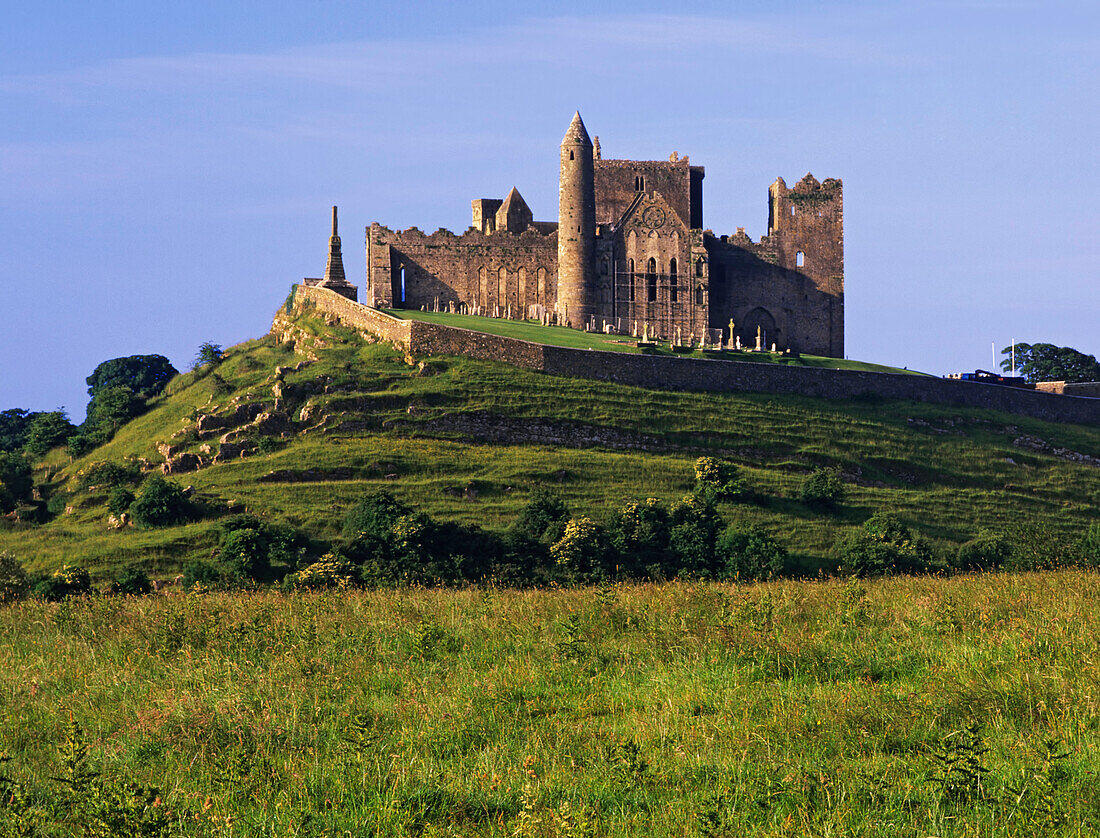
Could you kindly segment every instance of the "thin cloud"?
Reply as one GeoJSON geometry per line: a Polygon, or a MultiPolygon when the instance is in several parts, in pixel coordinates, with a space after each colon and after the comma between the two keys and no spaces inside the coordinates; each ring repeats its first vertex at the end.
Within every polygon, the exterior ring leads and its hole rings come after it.
{"type": "Polygon", "coordinates": [[[723,56],[795,56],[846,63],[898,63],[900,54],[859,37],[860,19],[853,16],[849,26],[834,15],[826,22],[805,17],[758,19],[649,14],[598,18],[570,17],[534,18],[512,26],[487,28],[456,38],[324,44],[257,54],[206,53],[116,59],[80,69],[33,75],[10,75],[0,79],[0,91],[50,96],[62,102],[101,88],[153,92],[192,91],[197,83],[230,88],[266,82],[322,83],[350,90],[367,90],[390,85],[405,86],[437,82],[440,78],[473,80],[486,69],[546,64],[559,66],[579,61],[585,66],[634,65],[654,57],[698,60],[700,50],[720,50],[723,56]]]}

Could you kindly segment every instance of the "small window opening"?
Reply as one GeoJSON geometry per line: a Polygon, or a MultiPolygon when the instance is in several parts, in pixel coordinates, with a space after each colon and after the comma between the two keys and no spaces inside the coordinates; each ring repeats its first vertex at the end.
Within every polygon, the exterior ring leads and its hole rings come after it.
{"type": "Polygon", "coordinates": [[[704,277],[704,263],[702,259],[698,259],[695,264],[695,273],[696,277],[704,277]]]}
{"type": "Polygon", "coordinates": [[[656,263],[654,258],[649,258],[647,265],[646,276],[647,302],[655,302],[657,299],[657,272],[656,263]]]}
{"type": "Polygon", "coordinates": [[[400,271],[400,301],[405,304],[406,298],[406,271],[404,266],[401,266],[400,271]]]}
{"type": "Polygon", "coordinates": [[[574,151],[571,150],[569,153],[569,158],[570,160],[574,160],[574,151]]]}
{"type": "Polygon", "coordinates": [[[795,256],[795,262],[797,267],[801,267],[804,266],[805,260],[804,252],[798,251],[795,256]]]}
{"type": "Polygon", "coordinates": [[[669,272],[670,280],[670,303],[678,303],[677,271],[677,265],[676,260],[674,257],[670,262],[669,272]]]}
{"type": "Polygon", "coordinates": [[[704,291],[702,286],[697,286],[695,294],[695,304],[698,306],[704,306],[704,291]]]}
{"type": "Polygon", "coordinates": [[[790,208],[790,215],[793,216],[795,215],[795,207],[792,205],[790,208]]]}

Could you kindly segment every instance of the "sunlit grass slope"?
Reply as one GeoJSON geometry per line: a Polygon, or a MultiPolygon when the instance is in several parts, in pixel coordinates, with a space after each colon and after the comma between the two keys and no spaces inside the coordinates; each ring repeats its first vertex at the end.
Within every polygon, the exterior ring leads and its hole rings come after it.
{"type": "Polygon", "coordinates": [[[703,453],[727,457],[740,465],[758,500],[720,508],[725,519],[761,522],[789,547],[797,564],[809,572],[830,565],[829,552],[839,533],[879,510],[892,511],[947,553],[983,529],[998,529],[1011,522],[1040,523],[1073,537],[1098,518],[1100,469],[1013,444],[1025,435],[1069,451],[1100,457],[1100,430],[986,411],[906,402],[870,401],[843,402],[767,395],[676,393],[547,376],[493,363],[446,357],[410,364],[390,347],[308,317],[296,319],[298,354],[270,337],[236,346],[214,371],[177,377],[150,412],[125,426],[110,443],[71,464],[56,451],[47,470],[53,492],[71,492],[65,513],[42,526],[0,530],[0,550],[10,550],[34,571],[81,563],[106,579],[126,565],[139,564],[155,575],[174,575],[187,560],[208,557],[217,544],[216,519],[162,529],[113,529],[107,525],[106,491],[79,490],[74,476],[94,461],[139,458],[161,462],[156,443],[171,441],[197,453],[204,442],[217,448],[217,436],[202,441],[193,434],[195,416],[229,411],[234,403],[274,405],[275,368],[284,367],[284,404],[293,422],[293,433],[270,451],[175,477],[206,498],[304,529],[320,540],[337,536],[345,511],[365,493],[383,488],[432,515],[501,529],[514,518],[537,485],[558,490],[575,512],[599,517],[631,498],[677,499],[693,487],[693,461],[703,453]],[[848,498],[836,515],[819,514],[797,501],[799,482],[816,466],[838,467],[849,481],[848,498]],[[537,428],[586,430],[611,442],[563,445],[526,433],[537,428]],[[504,422],[513,438],[480,442],[475,428],[504,422]],[[270,472],[306,472],[303,482],[264,482],[270,472]]]}

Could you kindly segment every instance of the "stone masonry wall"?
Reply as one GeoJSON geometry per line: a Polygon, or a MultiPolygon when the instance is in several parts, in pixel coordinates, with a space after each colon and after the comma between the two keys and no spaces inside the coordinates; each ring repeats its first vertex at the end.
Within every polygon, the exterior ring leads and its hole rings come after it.
{"type": "Polygon", "coordinates": [[[831,399],[894,399],[998,410],[1047,420],[1100,426],[1100,399],[1072,397],[979,383],[914,375],[863,372],[745,362],[638,355],[554,347],[420,321],[401,321],[345,299],[326,289],[299,286],[294,304],[309,299],[347,325],[366,329],[416,355],[455,354],[482,360],[501,361],[522,368],[556,375],[609,381],[630,386],[685,391],[756,392],[798,395],[831,399]]]}
{"type": "Polygon", "coordinates": [[[367,331],[408,352],[412,344],[412,329],[414,322],[396,318],[364,305],[350,300],[328,289],[303,285],[297,285],[293,303],[294,307],[300,309],[303,305],[311,303],[321,312],[336,318],[341,325],[367,331]]]}
{"type": "Polygon", "coordinates": [[[451,303],[521,311],[530,306],[553,307],[557,292],[557,233],[541,233],[534,225],[519,234],[500,231],[488,234],[472,229],[458,235],[444,229],[428,235],[415,228],[397,232],[374,223],[367,231],[367,245],[369,269],[367,303],[412,309],[439,304],[444,309],[451,303]],[[402,269],[404,273],[405,301],[400,299],[402,269]]]}

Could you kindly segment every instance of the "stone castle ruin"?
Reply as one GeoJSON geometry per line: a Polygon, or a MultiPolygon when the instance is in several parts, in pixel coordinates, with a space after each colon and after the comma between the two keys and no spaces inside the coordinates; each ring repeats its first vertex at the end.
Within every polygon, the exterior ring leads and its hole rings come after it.
{"type": "MultiPolygon", "coordinates": [[[[781,177],[770,186],[768,234],[755,244],[740,227],[735,234],[718,236],[703,227],[702,188],[704,169],[673,153],[667,161],[603,160],[598,137],[593,143],[578,112],[573,118],[560,147],[559,220],[538,222],[515,187],[502,199],[483,198],[472,201],[472,226],[459,236],[443,228],[429,235],[415,228],[396,232],[374,222],[366,231],[367,282],[363,302],[374,307],[465,311],[499,317],[530,318],[587,329],[697,342],[717,342],[844,357],[842,181],[832,178],[820,183],[809,174],[789,189],[781,177]]],[[[354,288],[331,268],[340,255],[335,219],[325,280],[308,280],[354,298],[354,288]]]]}

